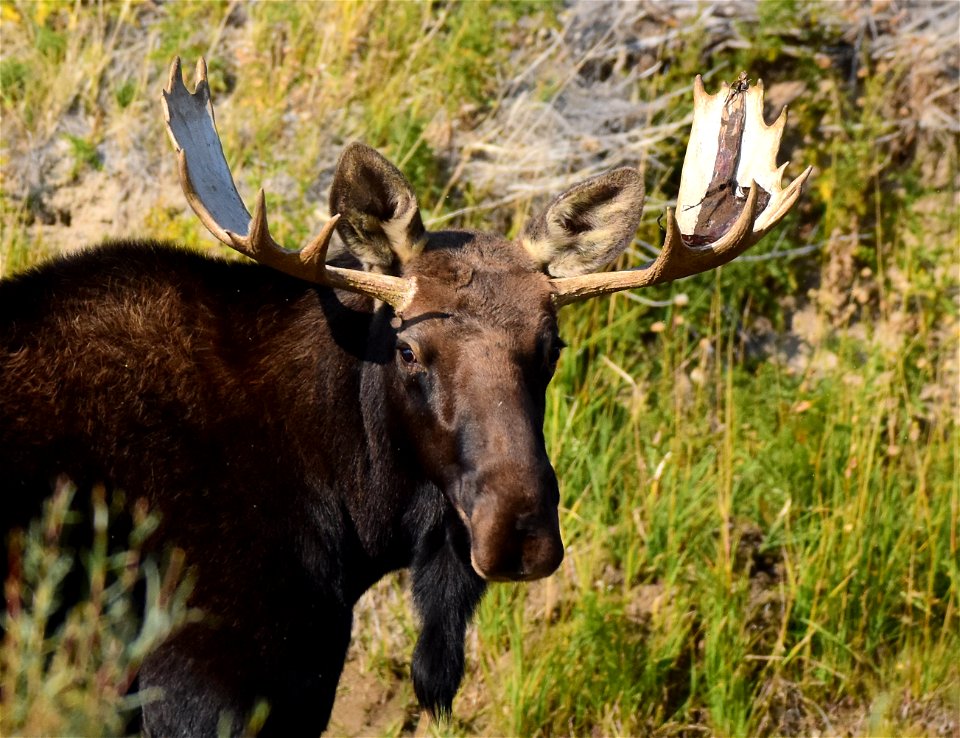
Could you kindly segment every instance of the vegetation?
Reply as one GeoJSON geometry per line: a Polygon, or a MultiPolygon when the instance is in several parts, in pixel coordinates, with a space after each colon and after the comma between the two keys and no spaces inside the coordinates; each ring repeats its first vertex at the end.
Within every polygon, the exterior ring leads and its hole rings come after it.
{"type": "MultiPolygon", "coordinates": [[[[737,18],[684,3],[645,7],[524,3],[124,3],[92,5],[2,0],[0,275],[12,274],[82,240],[133,233],[211,247],[180,197],[157,100],[171,56],[207,56],[225,147],[244,194],[265,185],[277,234],[293,243],[317,231],[336,157],[344,141],[363,137],[404,169],[433,222],[515,231],[529,212],[581,176],[620,163],[624,149],[646,165],[650,211],[624,264],[638,263],[661,238],[656,217],[676,191],[691,106],[690,80],[702,71],[710,88],[743,70],[768,82],[769,98],[792,103],[785,144],[793,172],[812,162],[816,170],[798,212],[747,256],[719,271],[636,295],[619,295],[564,309],[560,321],[568,347],[549,391],[546,436],[562,488],[561,521],[569,551],[560,572],[542,583],[492,586],[468,638],[468,671],[450,723],[429,728],[438,735],[939,734],[960,731],[958,368],[960,273],[956,7],[768,2],[737,18]],[[107,222],[86,192],[110,198],[107,222]],[[101,219],[84,231],[89,211],[101,219]]],[[[124,689],[149,643],[190,613],[153,564],[137,574],[158,594],[143,626],[131,620],[129,560],[105,560],[98,532],[88,555],[92,598],[57,630],[43,627],[69,552],[57,545],[56,501],[50,519],[27,535],[21,577],[7,583],[1,733],[114,733],[123,730],[124,689]]],[[[415,727],[417,711],[406,671],[417,629],[400,575],[379,585],[362,601],[334,728],[338,734],[399,734],[415,727]]]]}
{"type": "Polygon", "coordinates": [[[133,505],[127,550],[113,554],[108,543],[120,528],[115,519],[127,517],[124,495],[116,493],[108,500],[102,485],[92,491],[89,517],[80,512],[88,506],[75,503],[76,488],[67,480],[59,479],[42,517],[24,534],[17,533],[9,543],[11,571],[5,586],[4,642],[0,658],[2,726],[5,735],[121,735],[137,708],[152,698],[148,692],[135,690],[137,672],[145,656],[179,625],[201,614],[187,607],[191,578],[184,575],[184,555],[180,549],[173,549],[162,564],[142,553],[143,545],[157,523],[141,499],[133,505]],[[86,592],[86,600],[64,615],[61,605],[67,592],[86,592]],[[83,570],[79,579],[74,570],[79,563],[83,570]],[[143,612],[134,609],[145,602],[143,612]],[[93,536],[85,535],[89,524],[93,536]]]}

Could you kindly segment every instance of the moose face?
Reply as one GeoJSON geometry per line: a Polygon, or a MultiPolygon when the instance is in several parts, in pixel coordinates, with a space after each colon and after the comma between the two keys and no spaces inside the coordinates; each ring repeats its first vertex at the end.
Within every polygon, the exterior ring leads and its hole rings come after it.
{"type": "Polygon", "coordinates": [[[445,494],[468,529],[471,545],[471,563],[479,575],[490,580],[530,580],[551,574],[564,558],[557,513],[559,494],[556,477],[547,455],[542,431],[546,387],[552,377],[561,347],[549,282],[518,245],[480,234],[432,234],[423,252],[402,269],[403,277],[416,279],[417,293],[395,329],[395,346],[388,370],[394,382],[388,397],[418,457],[418,463],[445,494]]]}
{"type": "Polygon", "coordinates": [[[461,231],[429,233],[424,229],[415,196],[403,175],[374,149],[353,143],[342,154],[331,190],[331,212],[342,214],[337,229],[348,250],[371,272],[389,274],[411,286],[407,299],[394,309],[395,349],[390,363],[393,381],[386,398],[400,420],[402,438],[415,450],[419,467],[442,489],[469,531],[472,567],[487,580],[530,580],[551,574],[564,558],[558,520],[559,490],[543,439],[545,393],[562,346],[557,330],[555,288],[542,265],[546,262],[577,274],[618,254],[635,230],[644,192],[636,171],[621,169],[591,180],[563,195],[513,243],[492,235],[461,231]]]}

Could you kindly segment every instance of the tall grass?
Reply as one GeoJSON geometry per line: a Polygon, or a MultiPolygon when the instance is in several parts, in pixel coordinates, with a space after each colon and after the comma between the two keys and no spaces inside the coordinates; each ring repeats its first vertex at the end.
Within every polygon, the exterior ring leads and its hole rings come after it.
{"type": "MultiPolygon", "coordinates": [[[[690,99],[670,94],[701,71],[732,78],[741,67],[768,82],[796,82],[806,91],[792,103],[786,143],[794,162],[818,166],[800,209],[748,259],[637,298],[620,295],[564,309],[560,328],[568,345],[549,392],[545,436],[562,485],[561,522],[568,548],[561,571],[543,583],[492,586],[468,638],[468,673],[451,722],[430,729],[441,735],[932,734],[957,730],[960,705],[958,602],[960,499],[957,440],[958,266],[956,139],[910,122],[938,98],[937,54],[911,54],[886,10],[784,1],[758,5],[756,23],[689,13],[690,6],[663,6],[666,19],[633,11],[623,45],[601,5],[383,3],[95,5],[4,3],[2,225],[0,274],[43,260],[71,231],[47,218],[47,189],[107,177],[143,177],[123,170],[123,140],[138,141],[163,189],[176,188],[171,158],[155,106],[170,56],[207,54],[225,148],[246,194],[265,181],[276,231],[292,243],[308,236],[323,218],[323,199],[341,143],[359,136],[387,153],[413,180],[425,211],[458,225],[514,228],[551,193],[472,184],[460,148],[497,156],[487,137],[514,98],[562,107],[561,93],[574,77],[610,86],[623,74],[626,97],[652,102],[641,125],[653,126],[647,179],[652,202],[668,202],[676,190],[684,140],[663,134],[690,112],[690,99]],[[24,174],[27,152],[40,162],[40,187],[24,174]],[[657,32],[664,41],[638,52],[636,42],[657,32]],[[69,176],[55,180],[57,157],[69,158],[69,176]]],[[[376,732],[401,733],[415,725],[416,707],[406,674],[416,630],[400,576],[382,583],[359,607],[351,663],[398,712],[377,722],[376,732]]],[[[183,205],[156,202],[125,224],[132,231],[200,244],[206,240],[183,205]]],[[[575,142],[599,157],[617,132],[597,129],[594,140],[575,142]]],[[[652,213],[638,233],[638,250],[661,239],[652,213]]],[[[365,728],[335,714],[336,730],[361,735],[365,728]]]]}

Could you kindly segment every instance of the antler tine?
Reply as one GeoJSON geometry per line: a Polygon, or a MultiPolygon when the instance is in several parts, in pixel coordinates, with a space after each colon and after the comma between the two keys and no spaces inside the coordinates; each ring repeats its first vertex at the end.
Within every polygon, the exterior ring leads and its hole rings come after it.
{"type": "Polygon", "coordinates": [[[753,187],[748,195],[744,209],[724,241],[707,247],[690,247],[685,244],[672,209],[668,209],[666,214],[667,232],[664,244],[657,258],[638,268],[614,272],[589,274],[577,277],[557,278],[550,280],[555,289],[554,302],[558,307],[570,303],[620,291],[650,286],[671,281],[712,269],[730,261],[748,248],[752,243],[746,236],[754,217],[757,201],[757,188],[753,187]]]}
{"type": "Polygon", "coordinates": [[[558,306],[600,295],[671,281],[712,269],[731,261],[757,242],[787,214],[800,195],[802,187],[813,169],[809,167],[785,189],[780,186],[785,165],[776,167],[776,158],[786,119],[785,109],[773,124],[767,125],[763,118],[763,82],[750,88],[745,73],[731,86],[724,83],[715,95],[706,94],[700,75],[694,82],[694,118],[683,169],[676,211],[668,209],[666,215],[667,232],[663,248],[656,259],[637,269],[553,279],[554,301],[558,306]]]}
{"type": "Polygon", "coordinates": [[[177,151],[181,185],[188,202],[206,227],[221,242],[265,265],[301,279],[370,296],[390,304],[399,315],[408,305],[416,289],[414,280],[356,270],[325,266],[326,253],[339,216],[333,216],[308,246],[298,251],[285,251],[270,235],[266,213],[265,194],[262,188],[258,192],[255,210],[252,217],[241,199],[226,161],[216,126],[204,58],[197,62],[195,92],[191,94],[183,83],[180,60],[177,56],[171,65],[168,82],[163,91],[162,99],[167,129],[177,151]]]}

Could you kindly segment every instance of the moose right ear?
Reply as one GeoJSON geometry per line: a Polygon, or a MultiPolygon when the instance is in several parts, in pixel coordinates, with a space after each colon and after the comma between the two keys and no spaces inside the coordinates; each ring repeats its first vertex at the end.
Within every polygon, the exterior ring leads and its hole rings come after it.
{"type": "Polygon", "coordinates": [[[395,274],[398,264],[405,263],[421,252],[427,239],[416,197],[408,181],[396,167],[374,149],[359,143],[351,143],[341,155],[330,192],[330,213],[341,215],[337,229],[348,250],[369,270],[395,274]]]}

